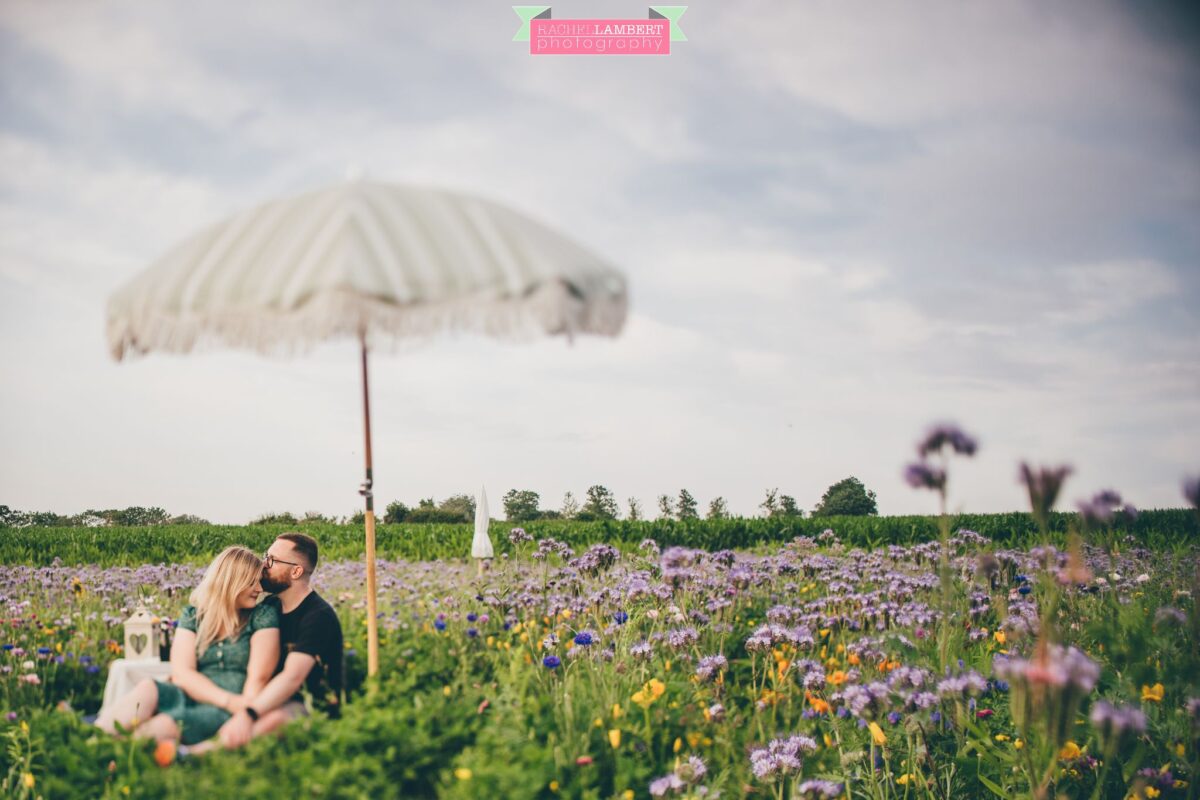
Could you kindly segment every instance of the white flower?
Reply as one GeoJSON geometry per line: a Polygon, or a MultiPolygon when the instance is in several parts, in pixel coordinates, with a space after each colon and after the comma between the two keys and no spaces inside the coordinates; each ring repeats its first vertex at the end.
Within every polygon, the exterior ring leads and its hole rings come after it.
{"type": "Polygon", "coordinates": [[[1141,574],[1135,579],[1138,584],[1144,584],[1150,581],[1151,579],[1149,575],[1145,573],[1141,574]]]}

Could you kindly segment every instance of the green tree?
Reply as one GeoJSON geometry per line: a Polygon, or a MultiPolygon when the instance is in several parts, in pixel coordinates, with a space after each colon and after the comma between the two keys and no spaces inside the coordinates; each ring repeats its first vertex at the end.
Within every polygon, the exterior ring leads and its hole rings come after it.
{"type": "Polygon", "coordinates": [[[778,516],[787,517],[803,517],[803,511],[797,507],[795,499],[788,495],[781,495],[779,499],[779,511],[778,516]]]}
{"type": "Polygon", "coordinates": [[[658,497],[659,516],[663,519],[672,519],[675,515],[674,505],[672,499],[667,495],[663,494],[658,497]]]}
{"type": "Polygon", "coordinates": [[[767,489],[764,501],[758,506],[764,510],[767,517],[773,517],[778,515],[779,507],[777,496],[778,489],[767,489]]]}
{"type": "Polygon", "coordinates": [[[842,516],[857,516],[876,515],[878,512],[875,492],[867,490],[863,483],[855,477],[851,476],[832,485],[826,490],[821,500],[813,510],[812,516],[817,517],[842,516]]]}
{"type": "Polygon", "coordinates": [[[615,497],[610,490],[601,485],[593,485],[587,490],[585,502],[576,518],[583,520],[616,519],[619,511],[615,497]]]}
{"type": "Polygon", "coordinates": [[[449,520],[470,522],[474,520],[476,502],[474,498],[465,494],[456,494],[445,499],[439,504],[438,510],[449,520]]]}
{"type": "Polygon", "coordinates": [[[638,499],[634,497],[630,497],[627,501],[629,508],[627,519],[633,521],[642,520],[642,512],[641,505],[638,499]]]}
{"type": "Polygon", "coordinates": [[[410,510],[408,506],[400,501],[396,500],[387,505],[383,522],[392,524],[404,522],[410,514],[410,510]]]}
{"type": "Polygon", "coordinates": [[[511,522],[523,522],[537,519],[543,514],[539,509],[540,498],[537,492],[529,490],[520,490],[512,489],[503,496],[502,503],[505,510],[506,519],[511,522]]]}
{"type": "Polygon", "coordinates": [[[726,502],[723,497],[718,496],[710,501],[707,514],[707,519],[728,519],[730,516],[726,502]]]}
{"type": "Polygon", "coordinates": [[[562,518],[567,519],[574,519],[580,511],[580,507],[578,502],[571,491],[567,491],[564,495],[561,511],[562,518]]]}
{"type": "Polygon", "coordinates": [[[698,518],[698,509],[696,499],[685,489],[681,489],[679,494],[677,506],[677,514],[679,519],[694,519],[698,518]]]}

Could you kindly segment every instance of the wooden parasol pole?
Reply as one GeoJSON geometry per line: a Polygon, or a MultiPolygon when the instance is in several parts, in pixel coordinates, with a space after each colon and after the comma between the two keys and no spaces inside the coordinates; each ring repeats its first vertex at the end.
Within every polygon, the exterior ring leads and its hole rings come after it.
{"type": "Polygon", "coordinates": [[[366,575],[367,581],[368,676],[373,678],[378,672],[379,662],[376,588],[375,519],[373,508],[373,480],[370,411],[368,385],[368,357],[364,331],[360,335],[362,375],[362,388],[365,430],[365,469],[366,479],[359,491],[365,498],[366,575]]]}

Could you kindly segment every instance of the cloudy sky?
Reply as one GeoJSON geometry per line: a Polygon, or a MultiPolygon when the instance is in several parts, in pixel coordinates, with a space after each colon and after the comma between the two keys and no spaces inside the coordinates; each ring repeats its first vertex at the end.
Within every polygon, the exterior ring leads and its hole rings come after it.
{"type": "MultiPolygon", "coordinates": [[[[510,487],[535,489],[549,508],[598,482],[653,509],[656,495],[688,488],[703,504],[722,494],[735,512],[754,514],[768,486],[811,508],[829,484],[853,474],[877,491],[882,513],[927,512],[933,500],[904,486],[899,474],[927,423],[955,419],[982,441],[978,457],[951,470],[953,506],[974,512],[1024,508],[1014,469],[1021,458],[1076,465],[1067,500],[1113,486],[1140,507],[1179,506],[1181,477],[1200,472],[1200,81],[1196,23],[1163,3],[1060,2],[697,2],[681,20],[688,38],[665,57],[533,57],[511,38],[520,21],[505,3],[53,3],[3,1],[0,23],[0,504],[65,513],[138,504],[240,523],[268,510],[349,514],[358,506],[362,437],[355,345],[335,342],[293,361],[225,351],[111,362],[102,334],[106,296],[183,236],[260,201],[337,182],[353,167],[374,179],[434,183],[495,197],[572,235],[623,268],[631,282],[631,315],[620,338],[512,345],[466,336],[372,362],[376,484],[381,502],[487,489],[494,506],[510,487]]],[[[645,17],[646,6],[612,0],[571,0],[553,5],[554,17],[645,17]]]]}

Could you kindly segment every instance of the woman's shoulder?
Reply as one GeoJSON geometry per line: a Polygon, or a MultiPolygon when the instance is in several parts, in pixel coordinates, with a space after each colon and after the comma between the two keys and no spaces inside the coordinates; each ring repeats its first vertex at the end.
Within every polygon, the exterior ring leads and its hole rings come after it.
{"type": "Polygon", "coordinates": [[[280,628],[281,621],[280,604],[278,599],[274,597],[269,597],[255,607],[251,614],[250,621],[251,630],[255,631],[265,628],[280,628]]]}

